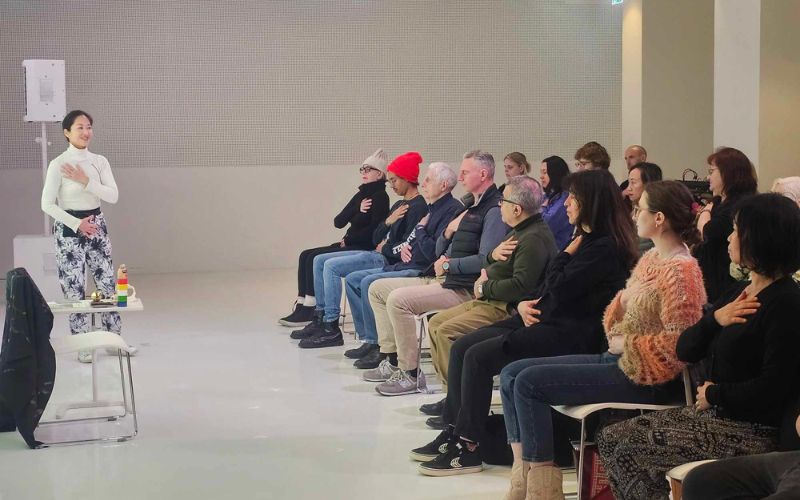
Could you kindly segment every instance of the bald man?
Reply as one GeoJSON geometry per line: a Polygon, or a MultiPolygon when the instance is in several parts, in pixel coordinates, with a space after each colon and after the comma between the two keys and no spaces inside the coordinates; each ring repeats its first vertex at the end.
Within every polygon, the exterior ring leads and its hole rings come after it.
{"type": "MultiPolygon", "coordinates": [[[[640,145],[631,145],[624,151],[624,157],[628,171],[630,171],[636,164],[647,161],[647,151],[640,145]]],[[[628,186],[628,182],[626,178],[619,187],[623,192],[628,186]]]]}

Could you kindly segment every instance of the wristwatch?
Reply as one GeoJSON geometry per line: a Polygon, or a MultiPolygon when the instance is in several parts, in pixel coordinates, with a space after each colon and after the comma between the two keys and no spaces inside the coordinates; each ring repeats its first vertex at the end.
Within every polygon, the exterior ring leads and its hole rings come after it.
{"type": "Polygon", "coordinates": [[[444,261],[442,264],[442,268],[445,273],[446,273],[449,271],[450,267],[449,261],[444,261]]]}

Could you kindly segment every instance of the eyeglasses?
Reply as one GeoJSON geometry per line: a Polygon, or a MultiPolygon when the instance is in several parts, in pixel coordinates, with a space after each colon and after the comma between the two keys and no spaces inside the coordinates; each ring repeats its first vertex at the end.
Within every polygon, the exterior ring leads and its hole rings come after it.
{"type": "Polygon", "coordinates": [[[369,166],[363,165],[359,170],[360,174],[366,174],[372,171],[380,172],[380,170],[374,168],[369,166]]]}
{"type": "Polygon", "coordinates": [[[579,160],[574,163],[574,165],[577,169],[582,170],[586,168],[587,166],[592,164],[592,162],[584,159],[585,160],[579,160]]]}
{"type": "Polygon", "coordinates": [[[498,206],[501,206],[503,202],[516,205],[521,207],[522,206],[521,204],[511,200],[507,199],[503,197],[503,198],[500,199],[498,203],[498,206]]]}
{"type": "Polygon", "coordinates": [[[708,170],[708,175],[712,175],[714,172],[719,170],[719,168],[718,167],[710,166],[708,170]]]}

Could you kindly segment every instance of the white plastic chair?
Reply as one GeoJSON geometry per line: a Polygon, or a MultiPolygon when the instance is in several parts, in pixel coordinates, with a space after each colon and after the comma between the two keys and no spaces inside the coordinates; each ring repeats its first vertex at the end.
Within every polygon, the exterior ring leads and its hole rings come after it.
{"type": "Polygon", "coordinates": [[[43,448],[55,445],[84,443],[100,441],[124,441],[134,438],[138,433],[138,424],[132,375],[130,356],[131,349],[120,335],[105,331],[95,331],[51,339],[51,344],[56,354],[64,354],[82,351],[92,351],[93,358],[92,369],[92,401],[68,403],[59,406],[56,410],[55,416],[56,420],[45,422],[40,422],[39,426],[48,426],[85,421],[107,420],[112,421],[131,415],[133,423],[132,433],[107,437],[43,443],[40,447],[43,448]],[[103,401],[98,398],[98,363],[97,350],[117,349],[120,373],[120,379],[123,401],[103,401]],[[72,410],[107,407],[122,407],[122,413],[109,416],[66,419],[66,413],[72,410]],[[127,371],[128,384],[126,389],[125,372],[127,371]],[[127,364],[127,370],[123,366],[123,356],[127,364]]]}
{"type": "MultiPolygon", "coordinates": [[[[651,411],[664,410],[684,406],[679,404],[665,405],[610,402],[573,406],[553,405],[552,408],[563,414],[581,422],[579,453],[578,463],[576,469],[578,488],[577,499],[581,500],[582,498],[584,455],[586,443],[586,418],[592,414],[602,410],[610,409],[627,410],[638,410],[641,414],[645,411],[651,411]]],[[[683,370],[684,394],[686,400],[685,404],[690,407],[693,403],[692,388],[688,367],[683,370]]]]}

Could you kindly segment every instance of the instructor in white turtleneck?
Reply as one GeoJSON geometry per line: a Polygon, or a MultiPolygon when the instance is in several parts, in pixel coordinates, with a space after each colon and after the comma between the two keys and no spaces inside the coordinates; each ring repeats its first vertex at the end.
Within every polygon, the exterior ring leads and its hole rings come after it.
{"type": "MultiPolygon", "coordinates": [[[[85,299],[86,267],[97,288],[106,298],[114,295],[115,277],[111,256],[111,246],[105,219],[100,209],[101,201],[117,203],[118,191],[108,160],[103,156],[89,152],[88,146],[93,136],[93,118],[87,113],[76,109],[67,114],[62,122],[63,131],[69,145],[67,150],[50,162],[42,194],[41,205],[43,211],[55,219],[54,232],[57,249],[56,255],[59,279],[65,298],[74,300],[85,299]]],[[[72,314],[69,321],[72,335],[89,331],[89,319],[87,314],[72,314]]],[[[103,330],[121,333],[120,316],[116,313],[103,313],[102,318],[103,330]]],[[[92,362],[92,352],[80,352],[77,359],[82,362],[92,362]]]]}

